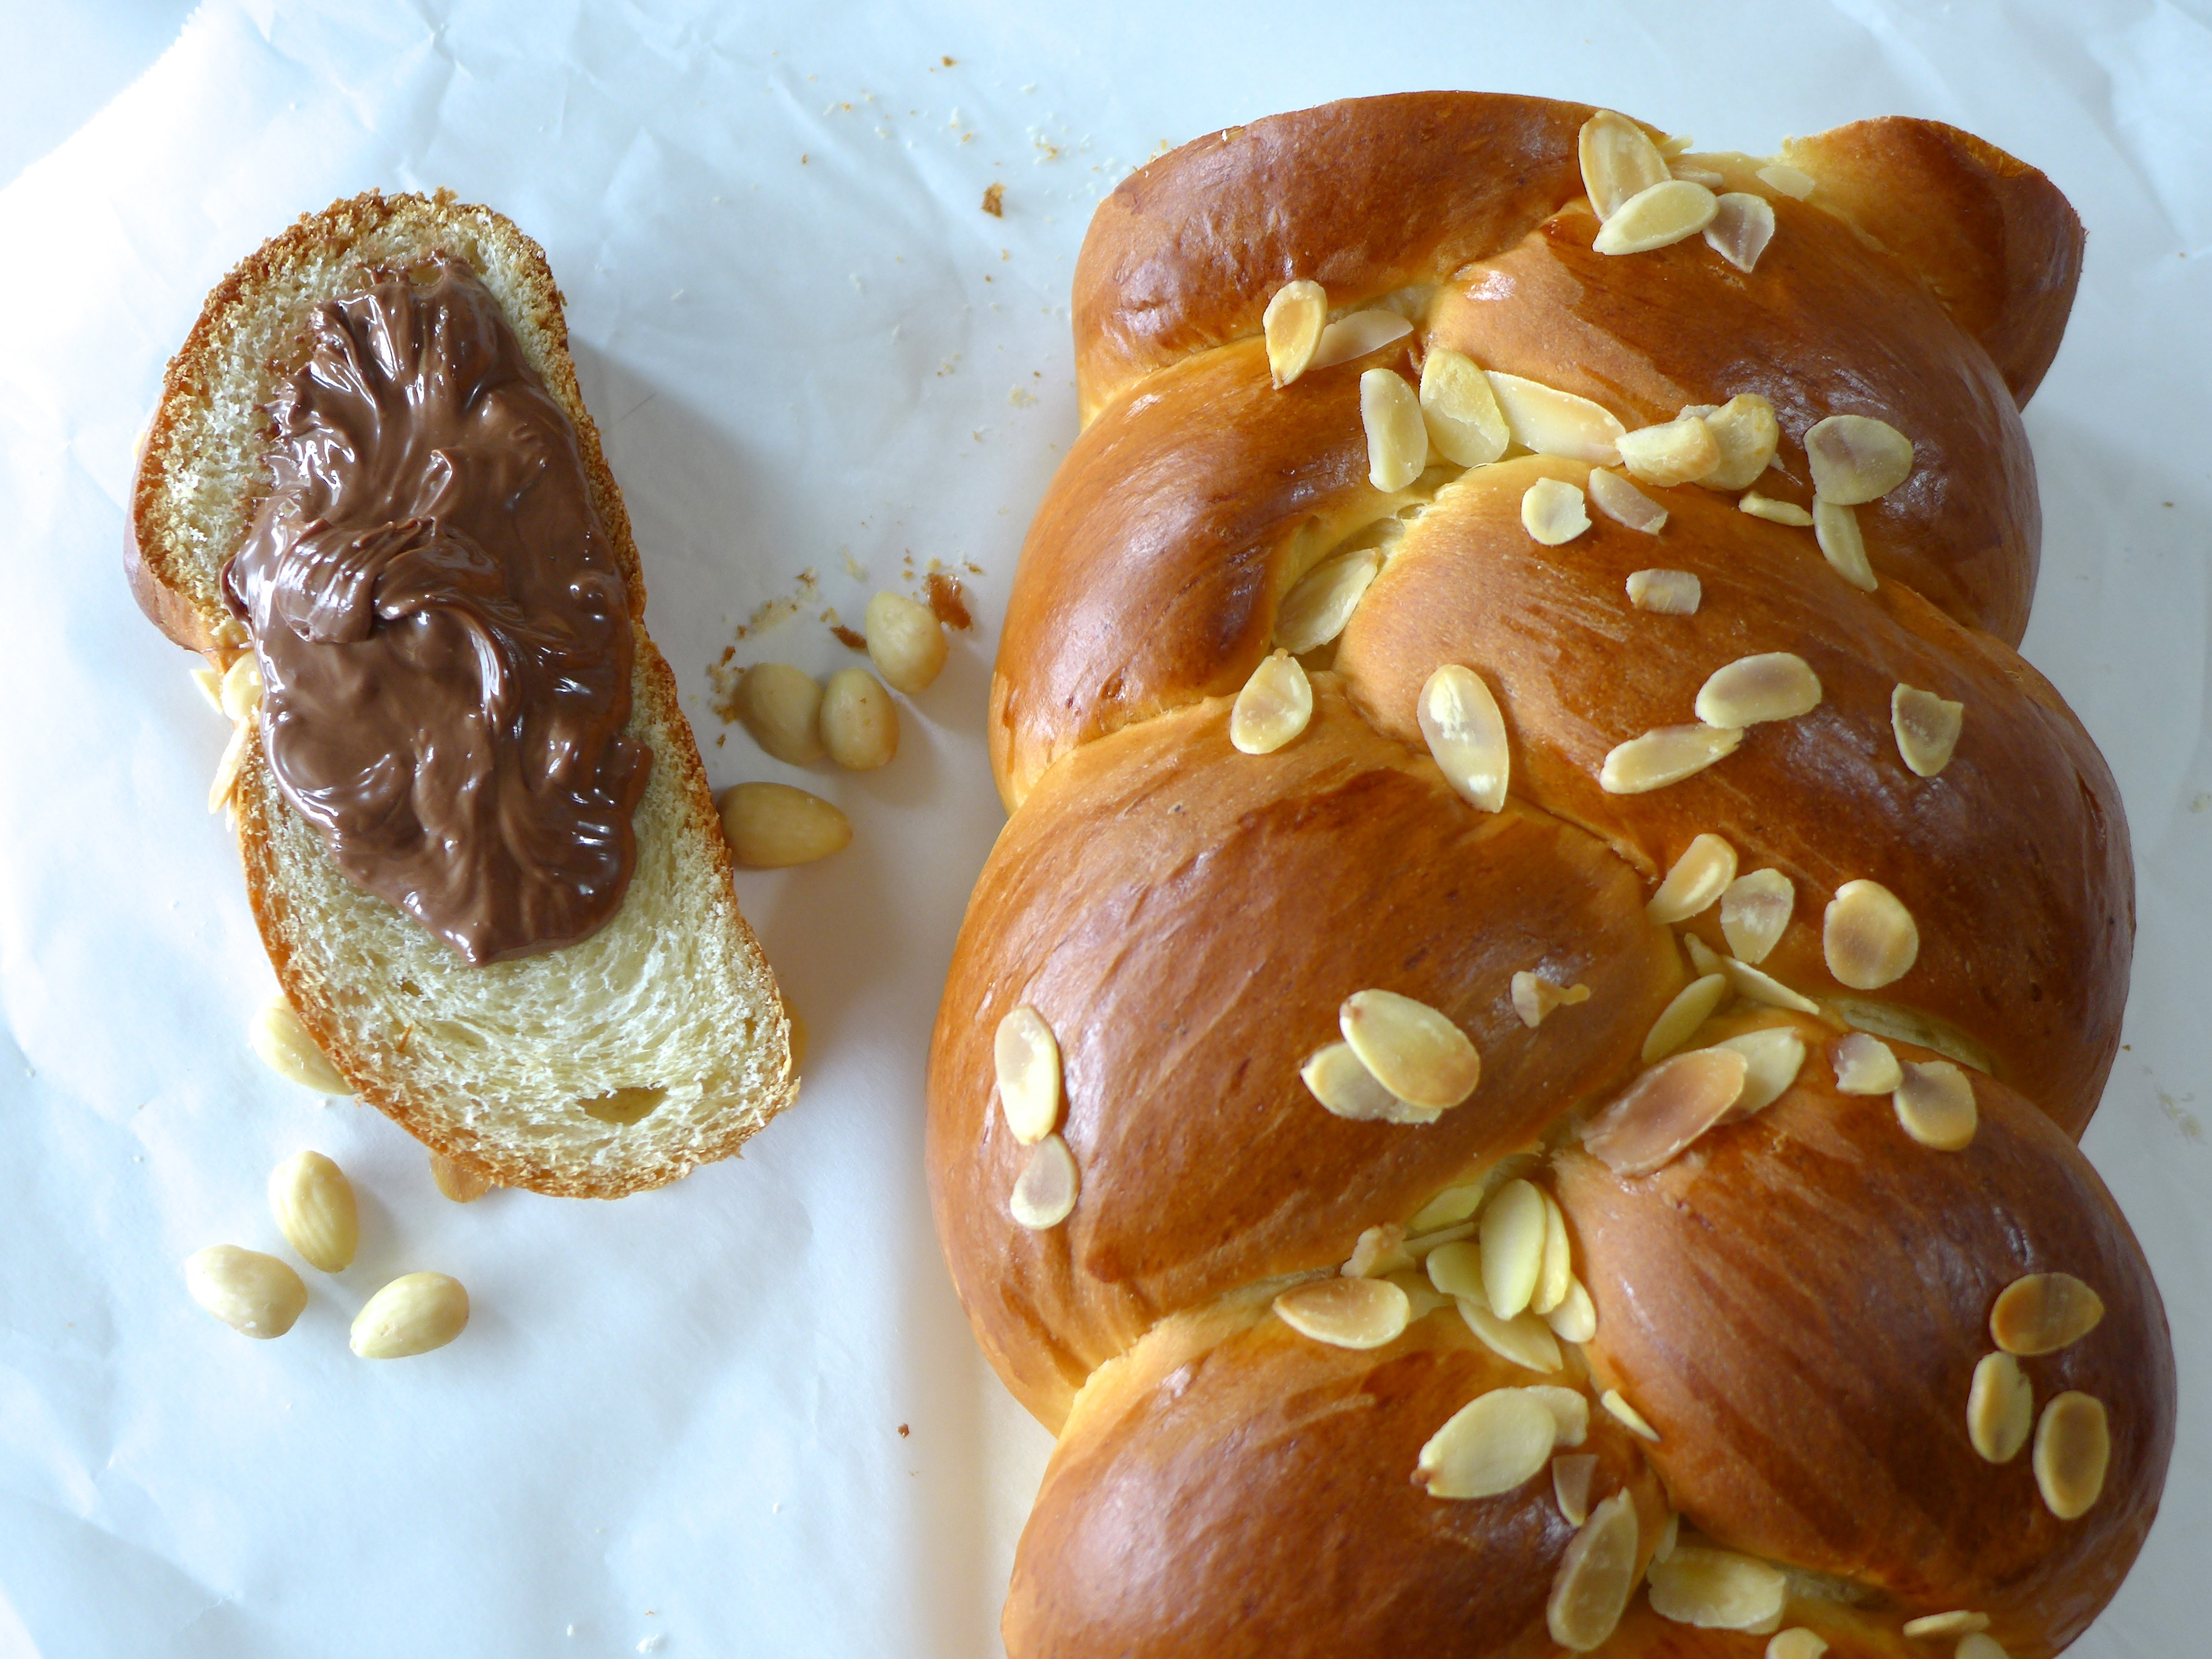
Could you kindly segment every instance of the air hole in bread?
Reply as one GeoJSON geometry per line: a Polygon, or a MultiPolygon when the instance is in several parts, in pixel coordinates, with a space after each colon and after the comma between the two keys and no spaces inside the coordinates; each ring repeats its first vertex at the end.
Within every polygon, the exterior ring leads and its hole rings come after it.
{"type": "Polygon", "coordinates": [[[621,1088],[604,1096],[579,1102],[586,1115],[599,1121],[622,1126],[634,1125],[645,1118],[661,1104],[669,1091],[664,1086],[621,1088]]]}

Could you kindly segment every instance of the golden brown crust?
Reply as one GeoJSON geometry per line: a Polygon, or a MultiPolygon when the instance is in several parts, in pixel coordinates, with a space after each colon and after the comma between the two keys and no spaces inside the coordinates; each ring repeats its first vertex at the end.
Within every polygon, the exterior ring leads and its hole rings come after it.
{"type": "Polygon", "coordinates": [[[1086,422],[1139,376],[1200,350],[1254,332],[1274,290],[1293,277],[1320,281],[1337,305],[1356,305],[1412,283],[1430,281],[1501,250],[1581,190],[1576,144],[1589,106],[1501,94],[1422,92],[1349,100],[1268,118],[1194,141],[1132,174],[1097,210],[1078,262],[1073,301],[1080,412],[1086,422]]]}
{"type": "MultiPolygon", "coordinates": [[[[1493,1498],[1448,1502],[1432,1498],[1411,1480],[1421,1447],[1441,1422],[1484,1391],[1539,1381],[1480,1347],[1449,1309],[1436,1312],[1389,1346],[1365,1352],[1321,1347],[1253,1309],[1217,1316],[1202,1334],[1164,1330],[1095,1382],[1057,1448],[1022,1540],[1003,1621],[1007,1651],[1073,1659],[1329,1659],[1336,1656],[1484,1654],[1499,1659],[1548,1659],[1559,1650],[1546,1630],[1546,1599],[1572,1532],[1541,1479],[1493,1498]],[[1255,1495],[1265,1494],[1265,1525],[1254,1525],[1255,1495]]],[[[1598,1416],[1582,1449],[1597,1458],[1592,1501],[1631,1492],[1647,1558],[1664,1522],[1664,1498],[1624,1430],[1598,1416]]]]}
{"type": "MultiPolygon", "coordinates": [[[[1373,1395],[1465,1363],[1468,1327],[1438,1311],[1374,1353],[1327,1348],[1263,1312],[1271,1291],[1464,1209],[1431,1196],[1475,1178],[1578,1182],[1568,1230],[1577,1267],[1603,1276],[1593,1378],[1685,1413],[1656,1446],[1624,1441],[1709,1536],[1793,1571],[1784,1622],[1817,1629],[1838,1659],[1904,1659],[1910,1616],[1984,1605],[2014,1659],[2053,1652],[2108,1599],[2148,1529],[2172,1432],[2171,1349],[2142,1255],[2073,1146],[2113,1060],[2134,925],[2127,836],[2111,775],[2059,696],[2018,658],[2040,538],[2033,465],[2017,410],[2054,352],[2079,267],[2079,223],[2042,175],[1967,136],[1924,122],[1867,122],[1789,149],[1814,186],[1801,203],[1746,156],[1695,159],[1775,208],[1776,238],[1747,274],[1694,238],[1632,257],[1598,256],[1575,149],[1584,106],[1435,93],[1332,105],[1204,138],[1134,175],[1096,216],[1075,282],[1081,434],[1024,544],[992,691],[993,768],[1012,817],[975,893],[933,1040],[929,1160],[933,1211],[962,1301],[992,1364],[1061,1441],[1018,1558],[1005,1630],[1013,1656],[1421,1651],[1481,1659],[1555,1650],[1531,1614],[1556,1563],[1503,1518],[1437,1553],[1471,1511],[1401,1485],[1415,1431],[1373,1395]],[[1646,487],[1672,517],[1656,538],[1604,519],[1564,547],[1539,546],[1521,521],[1522,494],[1541,477],[1587,484],[1587,465],[1523,455],[1387,495],[1371,483],[1359,377],[1379,368],[1415,382],[1438,347],[1592,400],[1633,428],[1751,392],[1773,403],[1782,443],[1761,493],[1808,502],[1808,428],[1832,413],[1879,417],[1912,441],[1909,478],[1856,513],[1879,583],[1863,593],[1824,559],[1814,534],[1747,516],[1727,494],[1646,487]],[[1643,908],[1659,877],[1705,832],[1790,878],[1796,914],[1762,967],[1823,1007],[1789,1016],[1747,997],[1698,1028],[1697,1047],[1793,1023],[1811,1050],[1793,1093],[1629,1183],[1574,1152],[1583,1124],[1638,1079],[1654,1016],[1686,977],[1675,935],[1726,953],[1715,911],[1662,928],[1643,908]],[[2036,1385],[2103,1389],[2117,1425],[2111,1489],[2087,1517],[2062,1525],[2041,1507],[2026,1459],[1991,1470],[1968,1444],[1965,1394],[1992,1283],[2071,1255],[2117,1288],[2106,1327],[2036,1385]],[[1297,1076],[1346,994],[1374,985],[1431,1001],[1480,1047],[1477,1091],[1434,1125],[1352,1123],[1325,1111],[1297,1076]],[[1812,713],[1753,728],[1722,764],[1650,794],[1608,794],[1596,781],[1610,750],[1653,727],[1690,723],[1705,678],[1744,655],[1800,654],[1824,690],[1812,713]],[[1316,714],[1289,746],[1255,757],[1225,742],[1228,702],[1271,648],[1284,596],[1324,556],[1373,545],[1382,566],[1339,640],[1307,654],[1316,714]],[[1886,1099],[1838,1097],[1826,1053],[1848,1012],[1986,1060],[1982,1139],[1954,1154],[1910,1140],[1886,1099]],[[994,1030],[1018,1003],[1043,1014],[1066,1060],[1065,1135],[1081,1188],[1064,1223],[1030,1233],[1006,1209],[1024,1162],[994,1094],[994,1030]],[[1511,799],[1487,818],[1443,786],[1413,714],[1419,688],[1443,664],[1477,671],[1504,721],[1511,799]],[[1413,335],[1275,388],[1258,331],[1279,285],[1312,277],[1338,313],[1388,300],[1413,335]],[[1918,961],[1873,991],[1839,984],[1823,949],[1823,908],[1856,879],[1891,888],[1918,923],[1918,961]],[[1965,704],[1964,735],[1936,778],[1905,766],[1890,722],[1899,684],[1965,704]],[[1694,616],[1633,609],[1626,577],[1656,567],[1701,578],[1694,616]],[[1508,1001],[1515,968],[1594,993],[1524,1027],[1508,1001]]],[[[1761,1659],[1768,1633],[1673,1623],[1639,1593],[1601,1655],[1761,1659]]],[[[1424,1437],[1459,1402],[1409,1386],[1424,1437]]],[[[1513,1518],[1544,1509],[1541,1479],[1498,1505],[1513,1518]]],[[[1536,1380],[1482,1354],[1486,1386],[1536,1380]]]]}
{"type": "Polygon", "coordinates": [[[1229,746],[1225,702],[1194,707],[1084,747],[1055,770],[1000,838],[963,925],[933,1046],[929,1152],[933,1201],[957,1286],[986,1347],[1031,1409],[1054,1423],[1075,1385],[1154,1320],[1254,1281],[1341,1263],[1367,1225],[1406,1215],[1466,1171],[1534,1143],[1554,1120],[1632,1062],[1650,1024],[1683,982],[1679,950],[1643,918],[1638,880],[1594,838],[1535,812],[1479,813],[1453,795],[1427,755],[1376,736],[1326,676],[1318,678],[1314,721],[1300,741],[1271,757],[1240,757],[1229,746]],[[1297,1075],[1306,1056],[1334,1040],[1343,999],[1370,987],[1396,991],[1442,1008],[1477,1040],[1485,1073],[1476,1097],[1428,1127],[1350,1121],[1322,1111],[1297,1075]],[[1024,1160],[994,1099],[994,1037],[1000,1018],[1028,1003],[1060,1033],[1071,1109],[1061,1131],[1083,1170],[1085,1201],[1067,1225],[1034,1234],[1013,1223],[1006,1201],[1024,1160]],[[1510,976],[1523,969],[1592,989],[1591,1000],[1530,1031],[1511,1008],[1510,976]]]}
{"type": "MultiPolygon", "coordinates": [[[[1763,968],[1814,998],[1855,994],[1831,976],[1821,947],[1823,908],[1846,881],[1873,878],[1899,894],[1921,929],[1919,961],[1879,998],[1934,1012],[1977,1038],[2014,1086],[2075,1135],[2087,1124],[2118,1048],[2133,933],[2131,861],[2117,788],[2094,746],[2063,703],[2022,693],[2019,658],[1999,642],[1960,629],[1898,582],[1866,595],[1836,578],[1806,531],[1768,523],[1693,485],[1648,492],[1674,515],[1658,538],[1595,514],[1591,530],[1557,550],[1535,544],[1519,521],[1522,494],[1539,476],[1586,482],[1583,464],[1532,457],[1479,469],[1444,492],[1407,535],[1347,627],[1336,659],[1352,699],[1383,732],[1418,744],[1415,700],[1428,675],[1446,661],[1475,667],[1497,695],[1512,733],[1516,793],[1601,836],[1654,879],[1702,832],[1727,838],[1744,870],[1779,867],[1798,892],[1791,928],[1763,968]],[[1608,794],[1596,782],[1607,751],[1651,728],[1689,721],[1705,678],[1738,658],[1777,651],[1799,655],[1820,678],[1824,701],[1810,715],[1753,727],[1724,763],[1649,795],[1608,794]],[[1890,697],[1901,683],[1966,705],[1957,754],[1936,778],[1920,779],[1905,766],[1890,729],[1890,697]],[[1695,616],[1656,616],[1633,608],[1626,592],[1629,574],[1657,562],[1698,575],[1705,597],[1695,616]]],[[[1724,950],[1715,912],[1695,928],[1724,950]]]]}
{"type": "MultiPolygon", "coordinates": [[[[2177,1386],[2166,1324],[2146,1265],[2108,1192],[2072,1144],[2000,1083],[1975,1078],[1980,1127],[1965,1151],[1935,1154],[1905,1137],[1885,1099],[1844,1096],[1817,1053],[1790,1093],[1752,1121],[1717,1132],[1656,1175],[1625,1179],[1580,1152],[1558,1160],[1559,1195],[1583,1249],[1599,1326],[1587,1354],[1600,1382],[1622,1389],[1661,1434],[1647,1454],[1686,1521],[1725,1546],[1852,1579],[1907,1618],[1966,1607],[1991,1615],[1991,1636],[2021,1659],[2065,1647],[2116,1590],[2155,1515],[2173,1436],[2177,1386]],[[2039,1407],[2066,1389],[2091,1393],[2109,1412],[2112,1457],[2101,1499],[2084,1517],[2062,1522],[2040,1501],[2028,1451],[1998,1467],[1977,1455],[1963,1431],[1975,1364],[1993,1349],[1989,1319],[1998,1292],[2018,1277],[2054,1271],[2080,1277],[2104,1299],[2103,1322],[2063,1352],[2022,1360],[2039,1407]]],[[[1939,1058],[1899,1045],[1900,1059],[1939,1058]]]]}
{"type": "Polygon", "coordinates": [[[2086,238],[2078,216],[2047,176],[1975,136],[1939,122],[1883,117],[1786,143],[1784,157],[1820,179],[1819,200],[1914,270],[1964,330],[1979,341],[2023,407],[2055,357],[2080,277],[2086,238]]]}

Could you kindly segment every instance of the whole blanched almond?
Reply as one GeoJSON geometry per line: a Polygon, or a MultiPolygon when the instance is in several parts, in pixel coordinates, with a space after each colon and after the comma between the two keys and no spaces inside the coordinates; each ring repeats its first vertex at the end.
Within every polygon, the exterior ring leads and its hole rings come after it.
{"type": "Polygon", "coordinates": [[[878,592],[869,601],[863,621],[867,653],[888,685],[909,696],[918,695],[933,683],[945,663],[949,648],[943,626],[930,608],[902,594],[886,591],[878,592]]]}
{"type": "Polygon", "coordinates": [[[899,732],[896,707],[882,684],[864,669],[851,666],[831,676],[823,692],[819,714],[820,735],[831,761],[848,769],[873,769],[887,764],[896,753],[899,732]]]}
{"type": "Polygon", "coordinates": [[[335,1161],[315,1151],[302,1151],[278,1164],[270,1177],[268,1193],[272,1214],[288,1242],[301,1257],[322,1272],[334,1273],[343,1271],[353,1261],[358,1241],[357,1206],[349,1182],[335,1161]]]}
{"type": "Polygon", "coordinates": [[[436,1273],[413,1273],[394,1279],[374,1294],[353,1322],[349,1343],[356,1355],[372,1360],[410,1357],[442,1347],[459,1335],[470,1319],[470,1304],[465,1290],[456,1279],[436,1273]]]}
{"type": "Polygon", "coordinates": [[[279,1259],[232,1245],[216,1245],[198,1251],[185,1261],[187,1291],[201,1306],[242,1334],[263,1340],[281,1336],[290,1329],[305,1307],[307,1291],[295,1271],[279,1259]]]}
{"type": "Polygon", "coordinates": [[[817,724],[823,691],[813,677],[789,664],[765,663],[749,667],[739,680],[734,702],[738,717],[761,748],[776,759],[804,766],[821,757],[824,750],[817,724]]]}
{"type": "Polygon", "coordinates": [[[249,1043],[259,1058],[286,1079],[320,1093],[343,1096],[352,1092],[351,1085],[337,1072],[287,1000],[281,994],[264,1005],[248,1025],[249,1043]]]}
{"type": "Polygon", "coordinates": [[[800,789],[777,783],[755,782],[738,785],[725,792],[719,802],[722,826],[735,862],[748,868],[778,868],[808,863],[827,856],[848,845],[853,833],[845,815],[831,804],[800,789]]]}

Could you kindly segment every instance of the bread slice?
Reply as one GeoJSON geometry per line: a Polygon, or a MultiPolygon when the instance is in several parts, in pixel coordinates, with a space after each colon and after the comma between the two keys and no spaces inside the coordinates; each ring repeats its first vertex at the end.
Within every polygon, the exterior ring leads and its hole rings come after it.
{"type": "Polygon", "coordinates": [[[539,246],[495,211],[437,197],[370,193],[305,217],[249,257],[216,289],[166,377],[131,492],[130,576],[143,608],[173,638],[223,668],[251,643],[219,593],[222,566],[246,535],[268,483],[269,404],[306,349],[306,325],[314,306],[365,289],[374,273],[442,257],[466,263],[497,298],[534,368],[574,423],[593,501],[628,580],[636,649],[629,735],[653,750],[650,779],[635,812],[636,866],[619,911],[579,944],[481,967],[343,875],[317,833],[279,793],[251,720],[233,799],[252,908],[283,990],[308,1030],[356,1091],[432,1148],[500,1183],[565,1195],[613,1197],[677,1180],[697,1164],[728,1156],[797,1094],[790,1026],[771,970],[735,902],[729,854],[672,674],[642,628],[644,592],[627,514],[578,388],[559,295],[539,246]]]}

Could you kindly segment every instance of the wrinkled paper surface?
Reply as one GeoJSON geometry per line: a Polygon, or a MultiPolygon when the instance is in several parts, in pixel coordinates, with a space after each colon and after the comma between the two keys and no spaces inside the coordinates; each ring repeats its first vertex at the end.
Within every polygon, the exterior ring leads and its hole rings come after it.
{"type": "Polygon", "coordinates": [[[0,195],[0,529],[11,639],[0,657],[0,1655],[990,1655],[1013,1544],[1049,1446],[977,1359],[936,1252],[921,1176],[921,1071],[930,1021],[967,891],[1000,822],[982,745],[988,664],[1024,527],[1073,429],[1066,285],[1092,204],[1156,149],[1258,115],[1350,94],[1455,84],[1592,100],[1730,149],[1886,112],[1952,120],[2049,170],[2090,225],[2089,268],[2065,349],[2030,412],[2046,513],[2041,592],[2026,651],[2076,706],[2118,775],[2136,842],[2141,928],[2126,1049],[2087,1146],[2144,1239],[2176,1322],[2185,1411],[2166,1508],[2134,1576],[2078,1653],[2194,1652],[2212,1533],[2212,1152],[2202,940],[2212,919],[2212,758],[2205,741],[2212,219],[2212,36],[2201,3],[1834,4],[1646,9],[1128,5],[1086,15],[998,6],[923,20],[900,8],[210,3],[149,73],[0,195]],[[780,777],[835,798],[856,826],[853,848],[813,869],[739,875],[740,898],[813,1035],[804,1099],[736,1161],[613,1206],[500,1193],[464,1209],[435,1194],[420,1148],[373,1111],[319,1102],[261,1068],[242,1033],[271,985],[224,830],[203,803],[226,732],[123,585],[120,510],[134,436],[209,287],[264,238],[342,193],[441,185],[500,207],[544,244],[566,295],[582,380],[636,526],[655,636],[674,665],[715,783],[780,777]],[[714,715],[709,670],[727,648],[826,671],[853,659],[818,618],[915,582],[933,559],[961,573],[977,618],[879,774],[793,773],[714,715]],[[282,1250],[262,1190],[278,1159],[310,1145],[339,1159],[362,1196],[362,1251],[278,1343],[236,1339],[186,1299],[178,1263],[216,1241],[282,1250]],[[461,1277],[477,1307],[465,1339],[430,1358],[369,1365],[346,1350],[350,1315],[385,1278],[422,1267],[461,1277]],[[788,621],[738,641],[757,608],[796,597],[788,621]]]}

